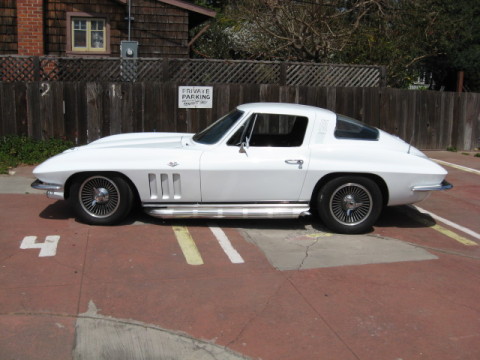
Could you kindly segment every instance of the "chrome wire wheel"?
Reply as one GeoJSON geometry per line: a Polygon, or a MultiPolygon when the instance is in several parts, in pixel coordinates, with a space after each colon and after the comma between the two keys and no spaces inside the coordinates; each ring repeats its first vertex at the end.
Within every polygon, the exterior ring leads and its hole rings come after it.
{"type": "Polygon", "coordinates": [[[330,198],[329,207],[331,215],[341,224],[347,226],[356,226],[368,219],[372,211],[372,196],[369,190],[360,184],[356,183],[345,183],[334,190],[330,198]]]}
{"type": "Polygon", "coordinates": [[[116,213],[116,212],[120,205],[121,200],[120,191],[116,183],[104,176],[93,176],[84,180],[79,187],[78,198],[80,205],[87,214],[95,218],[106,218],[116,213]]]}

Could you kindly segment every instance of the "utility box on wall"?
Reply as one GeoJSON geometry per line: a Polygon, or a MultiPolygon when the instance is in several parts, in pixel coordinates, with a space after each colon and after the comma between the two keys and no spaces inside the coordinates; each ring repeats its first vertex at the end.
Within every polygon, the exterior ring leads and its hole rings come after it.
{"type": "Polygon", "coordinates": [[[121,42],[120,49],[120,53],[122,58],[137,58],[138,56],[138,41],[130,41],[122,40],[121,42]]]}
{"type": "Polygon", "coordinates": [[[138,41],[121,41],[120,50],[121,58],[121,62],[120,66],[121,76],[123,81],[136,81],[137,76],[138,58],[138,41]]]}

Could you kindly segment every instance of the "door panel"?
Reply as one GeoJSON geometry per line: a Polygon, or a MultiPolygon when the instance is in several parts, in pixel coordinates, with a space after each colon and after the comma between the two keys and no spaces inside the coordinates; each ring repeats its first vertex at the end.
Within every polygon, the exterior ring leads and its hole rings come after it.
{"type": "Polygon", "coordinates": [[[308,146],[304,145],[304,140],[308,123],[308,118],[303,116],[268,114],[252,114],[233,136],[227,142],[209,150],[203,153],[200,162],[202,202],[233,202],[298,201],[308,167],[309,153],[308,146]]]}
{"type": "Polygon", "coordinates": [[[308,153],[302,148],[259,148],[251,147],[241,154],[238,147],[228,147],[226,148],[218,148],[214,151],[205,152],[201,159],[201,176],[202,202],[241,202],[264,201],[298,201],[308,166],[308,153]]]}

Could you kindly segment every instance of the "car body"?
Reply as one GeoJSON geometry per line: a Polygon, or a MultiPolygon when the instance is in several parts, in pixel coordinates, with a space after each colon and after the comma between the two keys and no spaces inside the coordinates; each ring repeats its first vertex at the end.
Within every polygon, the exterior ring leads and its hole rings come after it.
{"type": "Polygon", "coordinates": [[[82,146],[68,150],[35,167],[34,174],[37,178],[32,187],[46,190],[49,197],[56,199],[68,199],[72,204],[80,220],[92,224],[112,224],[120,221],[128,215],[134,203],[138,201],[149,215],[164,218],[192,217],[219,218],[293,218],[314,212],[331,230],[342,233],[358,233],[368,231],[377,219],[384,206],[410,204],[424,200],[431,191],[448,189],[452,186],[445,182],[447,172],[417,149],[397,137],[349,118],[324,109],[305,105],[278,103],[256,103],[241,105],[197,134],[175,133],[139,133],[112,135],[82,146]]]}

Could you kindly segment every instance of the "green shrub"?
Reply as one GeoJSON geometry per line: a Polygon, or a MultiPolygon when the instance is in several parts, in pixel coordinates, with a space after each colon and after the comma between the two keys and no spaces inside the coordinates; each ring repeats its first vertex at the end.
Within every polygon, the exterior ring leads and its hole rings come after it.
{"type": "Polygon", "coordinates": [[[473,156],[477,157],[480,157],[480,153],[477,153],[473,156]]]}
{"type": "Polygon", "coordinates": [[[28,164],[30,165],[37,164],[73,146],[72,142],[60,139],[51,139],[43,141],[34,140],[30,138],[22,136],[5,136],[0,138],[0,173],[6,174],[9,168],[15,167],[21,164],[28,164]]]}

